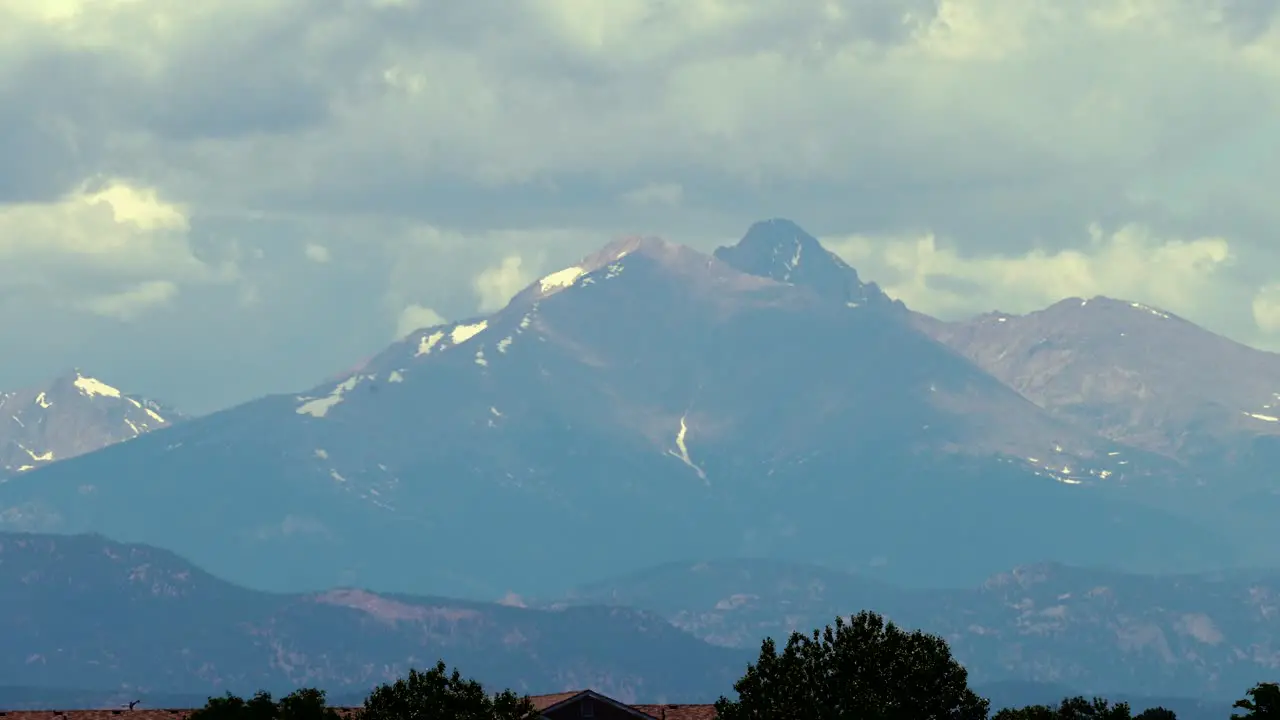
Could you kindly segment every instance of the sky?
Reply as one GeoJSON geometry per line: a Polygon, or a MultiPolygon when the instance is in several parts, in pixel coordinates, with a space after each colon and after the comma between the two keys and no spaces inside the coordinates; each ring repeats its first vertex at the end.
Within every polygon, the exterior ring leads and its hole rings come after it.
{"type": "Polygon", "coordinates": [[[1027,312],[1070,296],[1110,295],[1162,307],[1242,342],[1280,351],[1280,0],[292,0],[0,0],[0,389],[34,386],[71,367],[198,414],[268,393],[301,391],[361,361],[415,327],[491,312],[523,286],[622,235],[651,234],[706,250],[734,241],[753,221],[780,216],[796,221],[910,307],[950,319],[992,310],[1027,312]]]}

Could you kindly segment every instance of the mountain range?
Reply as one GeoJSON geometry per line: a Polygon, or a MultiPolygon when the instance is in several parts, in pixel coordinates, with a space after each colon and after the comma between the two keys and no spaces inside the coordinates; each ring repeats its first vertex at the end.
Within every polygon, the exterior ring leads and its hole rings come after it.
{"type": "Polygon", "coordinates": [[[703,643],[651,613],[604,606],[571,608],[559,613],[440,598],[375,594],[351,588],[304,594],[268,594],[234,586],[210,575],[170,553],[152,547],[116,543],[97,536],[49,536],[0,533],[0,673],[7,685],[31,688],[74,688],[195,696],[267,689],[280,695],[300,686],[321,687],[338,696],[362,697],[375,686],[406,674],[409,667],[426,668],[441,658],[491,683],[534,694],[590,686],[622,699],[699,699],[711,688],[730,687],[745,654],[703,643]]]}
{"type": "Polygon", "coordinates": [[[1128,690],[1150,695],[1231,698],[1256,682],[1273,680],[1280,671],[1280,571],[1237,571],[1199,575],[1146,576],[1068,567],[1055,563],[1040,563],[997,574],[974,588],[947,590],[906,589],[820,567],[765,560],[737,559],[694,563],[672,563],[579,588],[540,606],[553,607],[606,604],[651,610],[698,637],[719,646],[747,649],[758,648],[761,637],[785,637],[795,630],[806,632],[859,609],[874,610],[905,627],[922,628],[943,637],[977,683],[1024,682],[1052,683],[1099,692],[1128,690]]]}
{"type": "Polygon", "coordinates": [[[1142,697],[1232,699],[1256,681],[1273,677],[1280,660],[1280,573],[1156,578],[1091,571],[1044,564],[1002,572],[973,590],[906,590],[812,566],[745,560],[662,566],[584,587],[548,603],[493,603],[337,589],[301,594],[262,593],[226,583],[166,551],[89,536],[0,534],[0,670],[9,685],[24,686],[27,704],[94,695],[55,690],[69,686],[92,689],[107,702],[123,693],[154,698],[322,687],[338,702],[356,703],[374,686],[441,658],[489,685],[535,694],[591,687],[628,702],[708,702],[728,691],[767,636],[782,640],[794,629],[805,631],[861,609],[875,609],[897,622],[944,636],[974,682],[1011,702],[1052,702],[1067,694],[1126,691],[1140,703],[1142,697]]]}
{"type": "Polygon", "coordinates": [[[354,584],[383,590],[495,599],[509,591],[536,593],[685,557],[764,556],[823,564],[915,586],[966,586],[1008,567],[1042,560],[1143,571],[1188,571],[1253,560],[1261,554],[1236,534],[1119,489],[1178,471],[1177,459],[1121,443],[1048,411],[915,325],[913,316],[792,222],[758,222],[738,244],[709,256],[656,238],[626,238],[534,283],[493,315],[421,330],[388,347],[356,372],[299,395],[273,395],[30,472],[0,487],[0,528],[50,532],[94,532],[174,550],[235,583],[285,592],[354,584]],[[405,573],[403,555],[431,558],[405,573]]]}

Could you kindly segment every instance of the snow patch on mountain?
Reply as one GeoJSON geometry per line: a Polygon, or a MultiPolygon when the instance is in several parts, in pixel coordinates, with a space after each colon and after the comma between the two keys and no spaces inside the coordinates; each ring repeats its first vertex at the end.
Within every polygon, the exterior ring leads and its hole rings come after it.
{"type": "Polygon", "coordinates": [[[573,266],[552,273],[540,279],[539,284],[540,293],[545,296],[554,292],[572,287],[586,272],[583,267],[573,266]]]}
{"type": "Polygon", "coordinates": [[[1136,302],[1131,302],[1130,307],[1141,310],[1163,319],[1168,319],[1171,317],[1169,314],[1147,305],[1136,302]]]}
{"type": "Polygon", "coordinates": [[[38,454],[34,451],[20,444],[19,443],[19,448],[25,452],[33,461],[41,463],[50,462],[54,460],[54,453],[51,451],[47,451],[38,454]]]}
{"type": "Polygon", "coordinates": [[[335,386],[329,394],[318,398],[301,398],[305,401],[294,411],[300,415],[309,415],[316,418],[323,418],[335,407],[344,401],[346,393],[355,389],[363,381],[375,379],[372,375],[353,375],[335,386]]]}
{"type": "Polygon", "coordinates": [[[465,343],[488,328],[488,320],[482,320],[473,324],[462,324],[453,328],[450,335],[451,342],[455,346],[465,343]]]}
{"type": "Polygon", "coordinates": [[[433,350],[445,336],[444,331],[436,331],[429,334],[426,334],[420,339],[419,346],[415,355],[419,357],[430,354],[433,350]]]}
{"type": "Polygon", "coordinates": [[[667,451],[667,454],[678,459],[697,473],[698,477],[709,484],[705,471],[697,464],[691,458],[687,443],[688,429],[687,414],[682,416],[679,421],[679,429],[675,438],[676,449],[667,451]]]}
{"type": "Polygon", "coordinates": [[[119,398],[123,395],[119,390],[95,378],[83,376],[77,372],[77,376],[73,384],[83,394],[89,397],[102,396],[102,397],[119,398]]]}

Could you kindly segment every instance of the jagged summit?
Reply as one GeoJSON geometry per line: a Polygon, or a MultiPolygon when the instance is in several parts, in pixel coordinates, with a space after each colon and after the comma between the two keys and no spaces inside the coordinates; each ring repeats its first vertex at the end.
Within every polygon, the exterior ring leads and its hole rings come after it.
{"type": "Polygon", "coordinates": [[[743,272],[813,289],[822,297],[854,306],[890,306],[896,304],[874,283],[863,283],[856,270],[823,246],[817,239],[789,219],[775,218],[754,223],[736,245],[718,248],[714,254],[715,258],[743,272]]]}
{"type": "Polygon", "coordinates": [[[44,386],[0,394],[0,410],[10,421],[0,424],[0,478],[29,471],[58,460],[76,456],[168,426],[182,417],[152,400],[130,395],[76,367],[63,373],[44,386]]]}
{"type": "Polygon", "coordinates": [[[632,288],[655,291],[667,280],[679,280],[727,299],[738,291],[752,291],[778,283],[806,289],[826,301],[838,302],[852,307],[869,306],[903,308],[902,304],[889,298],[875,283],[864,283],[853,268],[792,221],[776,218],[754,223],[740,241],[732,246],[719,248],[710,256],[685,245],[652,236],[628,236],[611,242],[572,265],[550,272],[536,280],[514,297],[506,310],[498,315],[521,313],[543,300],[571,289],[584,287],[625,275],[633,279],[648,278],[632,288]]]}
{"type": "Polygon", "coordinates": [[[770,284],[769,277],[747,272],[685,245],[652,236],[630,236],[611,242],[572,265],[546,274],[517,294],[500,316],[509,312],[523,313],[531,306],[560,293],[614,279],[624,275],[641,282],[630,287],[644,292],[657,292],[665,282],[689,283],[693,286],[731,294],[735,290],[749,290],[770,284]]]}

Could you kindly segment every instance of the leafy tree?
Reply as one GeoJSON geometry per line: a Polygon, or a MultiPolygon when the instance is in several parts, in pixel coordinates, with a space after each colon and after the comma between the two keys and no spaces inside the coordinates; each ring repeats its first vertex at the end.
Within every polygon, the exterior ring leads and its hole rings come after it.
{"type": "Polygon", "coordinates": [[[275,720],[339,720],[340,717],[335,709],[327,706],[325,691],[312,688],[297,689],[289,695],[279,700],[276,707],[276,715],[275,720]]]}
{"type": "Polygon", "coordinates": [[[1280,684],[1274,683],[1259,683],[1246,692],[1246,698],[1236,701],[1232,706],[1247,711],[1242,714],[1232,714],[1232,720],[1280,720],[1280,684]]]}
{"type": "MultiPolygon", "coordinates": [[[[1036,705],[1013,709],[1003,709],[994,715],[993,720],[1133,720],[1130,707],[1127,703],[1112,704],[1103,698],[1087,699],[1081,696],[1064,698],[1057,708],[1045,705],[1036,705]]],[[[1156,707],[1144,711],[1136,717],[1145,720],[1176,720],[1176,715],[1171,711],[1162,707],[1156,707]]]]}
{"type": "Polygon", "coordinates": [[[1056,708],[1042,704],[1026,706],[1021,708],[1006,708],[999,711],[993,716],[992,720],[1057,720],[1058,716],[1056,708]]]}
{"type": "Polygon", "coordinates": [[[1080,696],[1065,699],[1060,703],[1057,713],[1058,720],[1082,720],[1094,718],[1098,720],[1131,720],[1132,716],[1130,706],[1126,703],[1110,704],[1107,700],[1097,697],[1090,700],[1080,696]]]}
{"type": "Polygon", "coordinates": [[[194,711],[188,720],[339,720],[335,710],[326,706],[325,693],[321,690],[308,688],[297,690],[276,702],[268,692],[260,691],[247,701],[229,692],[224,697],[210,697],[205,707],[194,711]]]}
{"type": "Polygon", "coordinates": [[[402,678],[391,684],[384,684],[373,691],[366,699],[359,720],[535,720],[539,716],[528,696],[521,697],[509,690],[489,696],[478,681],[462,678],[456,668],[450,675],[442,661],[426,673],[411,669],[407,678],[402,678]]]}
{"type": "Polygon", "coordinates": [[[952,658],[949,648],[942,638],[917,631],[907,632],[873,612],[861,612],[847,623],[837,616],[835,625],[807,636],[794,632],[780,654],[771,638],[764,641],[757,661],[735,685],[739,700],[731,701],[722,696],[715,705],[719,720],[837,720],[847,718],[874,720],[986,720],[990,704],[969,689],[966,670],[952,658]]]}

